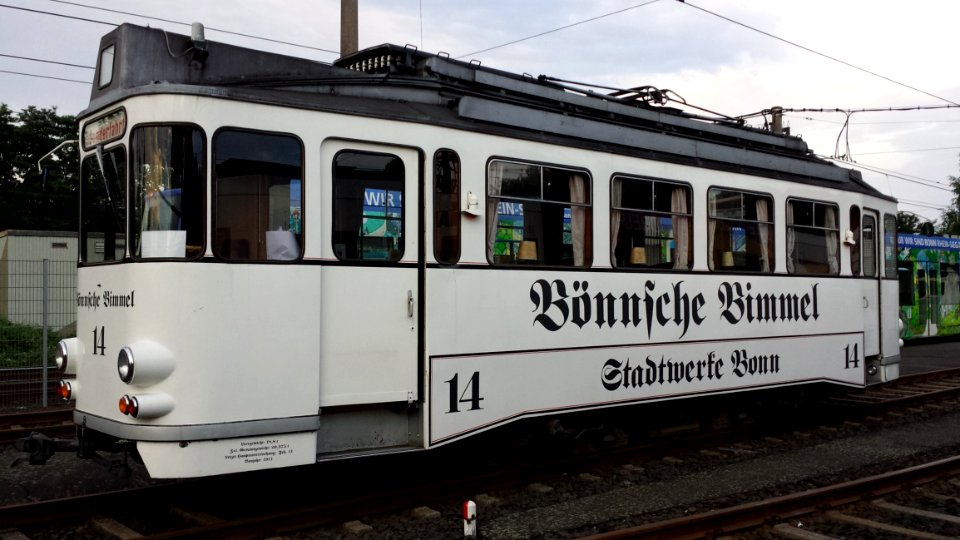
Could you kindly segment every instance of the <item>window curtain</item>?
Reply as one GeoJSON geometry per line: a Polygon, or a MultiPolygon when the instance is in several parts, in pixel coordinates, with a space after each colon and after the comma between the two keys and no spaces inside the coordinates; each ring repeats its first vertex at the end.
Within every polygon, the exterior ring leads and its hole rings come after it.
{"type": "Polygon", "coordinates": [[[839,274],[839,253],[838,249],[839,243],[836,212],[835,208],[831,206],[825,206],[825,213],[824,217],[826,230],[825,235],[827,254],[827,260],[830,274],[839,274]]]}
{"type": "Polygon", "coordinates": [[[792,274],[795,270],[795,264],[796,254],[794,253],[796,241],[796,233],[794,227],[793,207],[792,202],[787,204],[786,209],[787,235],[787,243],[786,247],[787,255],[786,259],[788,272],[792,274]]]}
{"type": "Polygon", "coordinates": [[[769,210],[769,205],[767,200],[759,197],[756,202],[756,208],[757,218],[759,222],[758,231],[760,244],[761,272],[770,272],[769,241],[769,229],[768,222],[770,221],[769,210]]]}
{"type": "Polygon", "coordinates": [[[611,266],[615,267],[619,266],[616,255],[617,245],[619,234],[621,212],[618,208],[622,202],[622,181],[614,180],[612,188],[612,196],[610,217],[611,245],[610,255],[611,259],[611,266]]]}
{"type": "Polygon", "coordinates": [[[487,201],[486,205],[487,225],[487,260],[494,263],[494,248],[497,236],[499,216],[498,211],[499,198],[501,194],[504,164],[497,162],[491,162],[488,168],[487,177],[487,201]]]}
{"type": "MultiPolygon", "coordinates": [[[[682,270],[689,270],[689,262],[688,258],[690,238],[689,239],[690,229],[689,218],[685,215],[673,215],[672,221],[675,243],[675,256],[673,269],[682,270]]],[[[677,214],[688,214],[686,191],[684,188],[674,188],[671,197],[671,211],[677,214]]]]}
{"type": "Polygon", "coordinates": [[[716,212],[716,193],[711,193],[709,197],[708,232],[707,238],[710,267],[711,270],[716,270],[719,265],[715,251],[715,244],[717,227],[716,212]]]}
{"type": "MultiPolygon", "coordinates": [[[[584,266],[585,257],[584,256],[585,252],[584,248],[586,224],[587,207],[571,205],[571,230],[574,266],[584,266]]],[[[586,183],[583,175],[573,174],[569,180],[569,189],[572,203],[586,203],[586,183]]]]}

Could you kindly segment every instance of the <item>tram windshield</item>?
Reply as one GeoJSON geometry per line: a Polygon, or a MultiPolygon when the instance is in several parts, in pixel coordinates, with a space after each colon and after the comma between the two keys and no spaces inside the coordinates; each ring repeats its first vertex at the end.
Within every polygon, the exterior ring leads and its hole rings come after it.
{"type": "Polygon", "coordinates": [[[89,156],[82,162],[81,169],[80,257],[83,262],[92,263],[118,261],[123,259],[126,246],[126,153],[123,147],[117,147],[107,151],[98,148],[96,155],[89,156]]]}
{"type": "Polygon", "coordinates": [[[136,128],[131,134],[132,212],[131,233],[132,237],[131,256],[141,259],[198,257],[202,254],[204,221],[204,138],[199,129],[189,126],[152,126],[136,128]]]}

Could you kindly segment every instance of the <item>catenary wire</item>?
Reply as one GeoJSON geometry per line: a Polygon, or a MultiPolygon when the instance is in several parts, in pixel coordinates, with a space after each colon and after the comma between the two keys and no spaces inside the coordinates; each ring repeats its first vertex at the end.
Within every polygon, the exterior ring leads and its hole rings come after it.
{"type": "Polygon", "coordinates": [[[64,62],[21,56],[0,53],[0,57],[10,58],[30,61],[44,63],[54,64],[66,66],[93,70],[96,69],[92,66],[89,66],[64,62]]]}
{"type": "Polygon", "coordinates": [[[960,106],[960,104],[953,101],[901,82],[834,57],[767,32],[730,18],[690,3],[685,0],[676,0],[679,2],[690,7],[748,29],[793,46],[822,57],[895,84],[918,92],[941,101],[951,104],[955,106],[960,106]]]}

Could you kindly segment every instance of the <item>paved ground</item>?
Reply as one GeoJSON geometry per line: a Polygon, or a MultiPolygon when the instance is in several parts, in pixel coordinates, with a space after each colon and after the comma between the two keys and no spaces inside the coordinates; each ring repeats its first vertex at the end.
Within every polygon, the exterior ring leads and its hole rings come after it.
{"type": "Polygon", "coordinates": [[[936,370],[960,367],[960,338],[951,340],[909,342],[901,350],[901,374],[906,375],[936,370]]]}

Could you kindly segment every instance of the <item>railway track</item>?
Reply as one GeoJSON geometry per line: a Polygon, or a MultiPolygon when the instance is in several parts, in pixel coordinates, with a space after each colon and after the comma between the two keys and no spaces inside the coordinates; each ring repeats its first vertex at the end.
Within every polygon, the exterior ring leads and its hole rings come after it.
{"type": "Polygon", "coordinates": [[[686,539],[725,537],[793,538],[810,540],[836,538],[867,538],[902,537],[944,539],[960,536],[960,518],[956,515],[960,504],[960,455],[947,459],[784,496],[675,519],[585,537],[581,540],[612,540],[661,538],[686,539]]]}
{"type": "MultiPolygon", "coordinates": [[[[324,464],[297,471],[278,471],[185,482],[158,482],[148,487],[0,507],[0,521],[28,536],[72,535],[78,530],[90,538],[109,537],[108,529],[160,538],[257,538],[314,529],[342,532],[345,523],[360,527],[373,516],[401,516],[413,520],[431,518],[411,517],[411,501],[419,501],[415,510],[423,515],[458,516],[461,502],[478,494],[505,492],[527,492],[533,486],[549,486],[574,471],[591,471],[609,462],[648,463],[690,460],[677,447],[690,454],[733,455],[760,452],[754,443],[741,442],[752,436],[761,441],[774,439],[750,430],[765,430],[767,426],[749,423],[703,433],[703,426],[662,427],[658,436],[636,444],[593,435],[582,439],[584,444],[555,454],[531,452],[527,458],[500,461],[497,456],[459,450],[455,447],[421,455],[385,457],[370,463],[324,464]],[[289,486],[334,486],[335,497],[302,496],[289,486]],[[414,475],[414,471],[435,471],[435,476],[414,475]]],[[[826,400],[857,416],[902,415],[896,410],[937,410],[946,406],[959,406],[960,369],[906,379],[902,388],[893,388],[881,398],[851,399],[832,393],[826,400]],[[959,381],[955,390],[948,388],[950,381],[959,381]]],[[[811,418],[810,432],[795,435],[800,439],[832,434],[839,429],[824,422],[825,415],[811,418]]],[[[797,510],[776,510],[790,523],[802,504],[781,500],[780,505],[794,504],[797,510]]],[[[721,519],[719,514],[713,513],[702,521],[714,530],[728,530],[709,520],[721,519]]],[[[852,423],[846,416],[834,414],[830,420],[836,424],[852,423]]],[[[754,518],[753,526],[767,523],[770,517],[754,518]]],[[[59,410],[48,416],[69,415],[70,410],[59,410]]],[[[801,522],[822,520],[804,516],[801,522]]],[[[885,492],[878,487],[870,493],[885,492]]]]}

